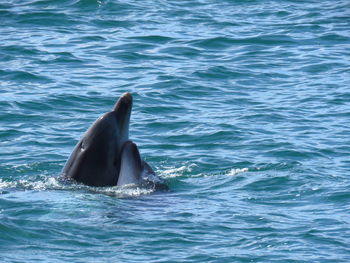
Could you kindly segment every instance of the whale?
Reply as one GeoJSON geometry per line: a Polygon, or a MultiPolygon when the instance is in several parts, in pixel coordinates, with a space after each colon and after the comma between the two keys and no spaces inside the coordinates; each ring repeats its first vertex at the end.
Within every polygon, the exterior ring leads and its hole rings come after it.
{"type": "Polygon", "coordinates": [[[156,175],[154,171],[148,163],[142,159],[138,147],[133,141],[129,140],[129,126],[133,102],[132,94],[127,92],[121,95],[111,111],[104,114],[95,121],[85,133],[76,145],[64,166],[61,173],[61,177],[71,180],[90,186],[98,187],[117,186],[131,185],[142,186],[150,186],[159,189],[167,189],[167,185],[164,179],[156,175]]]}

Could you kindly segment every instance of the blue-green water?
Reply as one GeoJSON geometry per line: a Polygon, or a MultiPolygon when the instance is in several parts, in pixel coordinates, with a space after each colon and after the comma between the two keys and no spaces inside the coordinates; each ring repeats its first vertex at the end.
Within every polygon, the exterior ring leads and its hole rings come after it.
{"type": "Polygon", "coordinates": [[[0,262],[350,262],[350,1],[229,1],[191,0],[177,1],[30,0],[24,1],[0,1],[0,262]],[[56,179],[77,140],[98,116],[111,109],[118,97],[125,91],[133,92],[134,104],[129,137],[137,143],[143,156],[160,175],[168,180],[171,191],[152,193],[144,189],[94,188],[78,185],[64,185],[56,179]]]}

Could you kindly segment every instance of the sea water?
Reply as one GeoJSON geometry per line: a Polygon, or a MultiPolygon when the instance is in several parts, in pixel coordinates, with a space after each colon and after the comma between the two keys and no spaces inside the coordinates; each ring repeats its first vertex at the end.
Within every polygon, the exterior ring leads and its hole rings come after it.
{"type": "Polygon", "coordinates": [[[0,2],[0,262],[309,262],[350,262],[350,1],[276,0],[222,0],[145,1],[103,0],[12,0],[0,2]],[[134,187],[115,187],[95,188],[77,184],[64,184],[58,180],[61,169],[77,141],[96,118],[110,110],[122,92],[131,92],[135,98],[130,127],[130,137],[139,147],[142,156],[169,185],[170,191],[156,191],[134,187]]]}

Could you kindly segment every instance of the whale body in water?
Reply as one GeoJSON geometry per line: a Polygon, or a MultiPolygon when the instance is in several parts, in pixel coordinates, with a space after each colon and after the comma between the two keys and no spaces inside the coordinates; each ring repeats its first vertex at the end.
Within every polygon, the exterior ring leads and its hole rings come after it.
{"type": "Polygon", "coordinates": [[[131,184],[138,185],[150,185],[160,189],[167,189],[165,180],[156,175],[152,168],[141,157],[137,145],[129,139],[129,125],[133,101],[131,93],[124,93],[119,99],[111,111],[104,114],[94,122],[74,148],[62,171],[62,176],[90,186],[100,187],[109,186],[121,186],[131,184]]]}

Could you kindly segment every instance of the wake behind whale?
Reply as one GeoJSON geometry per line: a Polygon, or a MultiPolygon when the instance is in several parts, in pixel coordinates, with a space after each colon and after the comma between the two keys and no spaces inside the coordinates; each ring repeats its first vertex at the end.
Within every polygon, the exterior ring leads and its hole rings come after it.
{"type": "Polygon", "coordinates": [[[124,93],[119,99],[111,111],[106,113],[96,120],[83,136],[74,149],[66,163],[62,171],[62,177],[71,179],[89,186],[101,187],[110,186],[121,186],[130,184],[140,186],[151,186],[157,189],[168,189],[165,180],[156,175],[152,168],[141,158],[137,145],[133,142],[129,140],[129,125],[133,101],[131,93],[124,93]]]}

